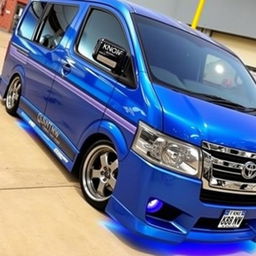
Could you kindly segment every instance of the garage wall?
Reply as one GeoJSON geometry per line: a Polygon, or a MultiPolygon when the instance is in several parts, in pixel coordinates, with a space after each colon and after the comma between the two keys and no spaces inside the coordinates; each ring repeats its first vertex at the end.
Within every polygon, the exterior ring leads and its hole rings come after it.
{"type": "MultiPolygon", "coordinates": [[[[256,38],[256,28],[255,30],[256,18],[255,12],[256,10],[256,0],[206,0],[205,8],[204,9],[199,26],[227,33],[244,36],[245,37],[256,38]]],[[[191,24],[198,2],[198,0],[160,0],[156,1],[152,0],[129,0],[131,1],[152,9],[156,10],[165,14],[173,17],[186,23],[191,24]]]]}
{"type": "Polygon", "coordinates": [[[7,0],[3,10],[3,14],[1,15],[0,16],[0,29],[5,31],[10,32],[12,27],[14,15],[15,15],[16,8],[17,4],[27,4],[29,0],[7,0]]]}
{"type": "Polygon", "coordinates": [[[193,20],[193,15],[196,9],[197,5],[197,0],[160,0],[156,1],[152,0],[130,0],[128,1],[133,2],[145,7],[162,13],[166,15],[180,20],[187,23],[191,23],[192,18],[193,20]]]}
{"type": "Polygon", "coordinates": [[[240,37],[216,32],[212,32],[212,38],[213,38],[217,41],[225,45],[235,52],[243,61],[245,64],[254,67],[256,67],[256,40],[249,39],[240,37]]]}
{"type": "Polygon", "coordinates": [[[219,31],[223,31],[229,33],[247,37],[256,38],[256,28],[255,30],[256,18],[255,12],[256,10],[256,0],[206,0],[206,5],[201,19],[200,26],[205,27],[219,31]]]}
{"type": "Polygon", "coordinates": [[[16,0],[12,0],[11,2],[10,0],[5,3],[5,4],[2,15],[0,15],[0,29],[7,31],[10,31],[11,26],[13,17],[15,12],[15,9],[17,2],[16,0]]]}

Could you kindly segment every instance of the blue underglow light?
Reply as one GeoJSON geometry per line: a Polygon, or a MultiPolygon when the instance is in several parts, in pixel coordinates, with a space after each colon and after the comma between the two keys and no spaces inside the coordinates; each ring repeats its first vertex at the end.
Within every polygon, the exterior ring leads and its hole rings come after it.
{"type": "Polygon", "coordinates": [[[179,244],[173,244],[142,236],[138,234],[134,233],[130,231],[114,220],[109,219],[101,222],[102,226],[109,230],[116,235],[118,239],[119,239],[130,247],[134,248],[138,251],[151,255],[176,256],[256,256],[256,246],[254,242],[248,241],[247,242],[229,243],[224,244],[218,243],[208,243],[190,242],[186,242],[179,244]]]}
{"type": "Polygon", "coordinates": [[[163,206],[163,202],[157,199],[153,199],[149,201],[147,207],[147,212],[150,213],[154,213],[160,210],[163,206]]]}
{"type": "Polygon", "coordinates": [[[18,126],[29,133],[29,134],[34,135],[35,135],[35,133],[32,127],[24,121],[22,120],[18,120],[17,122],[18,126]]]}

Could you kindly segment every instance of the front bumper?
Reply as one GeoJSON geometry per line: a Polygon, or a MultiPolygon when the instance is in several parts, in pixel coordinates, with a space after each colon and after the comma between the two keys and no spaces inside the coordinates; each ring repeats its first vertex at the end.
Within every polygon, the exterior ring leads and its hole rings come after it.
{"type": "MultiPolygon", "coordinates": [[[[120,163],[118,179],[114,193],[107,206],[106,210],[109,215],[131,230],[147,236],[175,243],[179,243],[188,240],[211,242],[235,242],[245,240],[254,240],[256,237],[256,207],[248,207],[221,205],[205,203],[200,201],[201,188],[202,184],[200,180],[180,175],[155,166],[147,162],[135,153],[131,151],[125,160],[120,163]],[[220,220],[225,210],[242,210],[246,211],[246,225],[238,229],[228,230],[220,230],[214,227],[210,223],[220,220]],[[161,200],[176,212],[171,219],[153,219],[145,213],[148,202],[151,198],[156,198],[161,200]],[[198,226],[199,220],[206,220],[204,226],[198,226]],[[206,221],[209,220],[209,226],[206,221]]],[[[172,209],[169,214],[172,215],[172,209]]]]}

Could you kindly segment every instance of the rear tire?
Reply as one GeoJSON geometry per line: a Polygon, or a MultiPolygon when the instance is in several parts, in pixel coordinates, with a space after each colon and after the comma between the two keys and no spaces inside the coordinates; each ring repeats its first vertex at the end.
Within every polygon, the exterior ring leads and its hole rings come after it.
{"type": "Polygon", "coordinates": [[[21,88],[22,86],[21,81],[19,76],[17,76],[13,78],[8,88],[6,96],[5,106],[7,113],[8,113],[13,116],[17,116],[17,110],[19,105],[21,94],[21,88]]]}
{"type": "Polygon", "coordinates": [[[100,211],[104,211],[109,199],[111,196],[115,186],[118,172],[118,163],[117,154],[112,143],[107,140],[99,140],[92,145],[87,152],[83,158],[80,170],[80,183],[83,194],[87,202],[100,211]]]}

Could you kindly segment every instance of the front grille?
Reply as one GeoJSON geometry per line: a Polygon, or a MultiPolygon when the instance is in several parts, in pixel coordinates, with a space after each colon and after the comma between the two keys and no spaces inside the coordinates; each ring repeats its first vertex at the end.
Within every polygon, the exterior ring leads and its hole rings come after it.
{"type": "Polygon", "coordinates": [[[203,153],[204,157],[203,164],[203,189],[201,195],[201,201],[216,202],[227,204],[233,203],[239,203],[240,205],[244,203],[255,204],[256,188],[256,153],[244,151],[206,142],[203,142],[203,153]]]}
{"type": "Polygon", "coordinates": [[[200,199],[202,202],[209,203],[213,203],[221,205],[226,205],[247,206],[256,206],[256,195],[237,194],[231,193],[226,193],[208,190],[204,190],[204,188],[201,192],[200,199]]]}
{"type": "MultiPolygon", "coordinates": [[[[203,147],[205,150],[210,152],[212,156],[218,159],[224,160],[232,162],[235,161],[236,163],[240,163],[242,164],[247,163],[245,162],[249,160],[247,159],[255,159],[256,161],[256,158],[253,158],[240,156],[238,152],[237,151],[238,155],[234,154],[235,153],[232,151],[230,149],[230,152],[233,152],[231,155],[231,153],[227,153],[227,151],[223,150],[223,152],[217,151],[215,151],[211,149],[204,147],[205,143],[204,142],[203,147]]],[[[227,149],[227,147],[224,148],[227,149]]],[[[209,143],[208,144],[209,146],[209,143]]]]}
{"type": "Polygon", "coordinates": [[[254,183],[256,182],[256,178],[254,178],[250,180],[246,180],[246,179],[242,177],[241,172],[241,170],[237,169],[235,169],[228,167],[219,166],[215,164],[213,164],[212,167],[212,173],[213,177],[219,178],[224,180],[237,181],[244,183],[254,183]]]}

